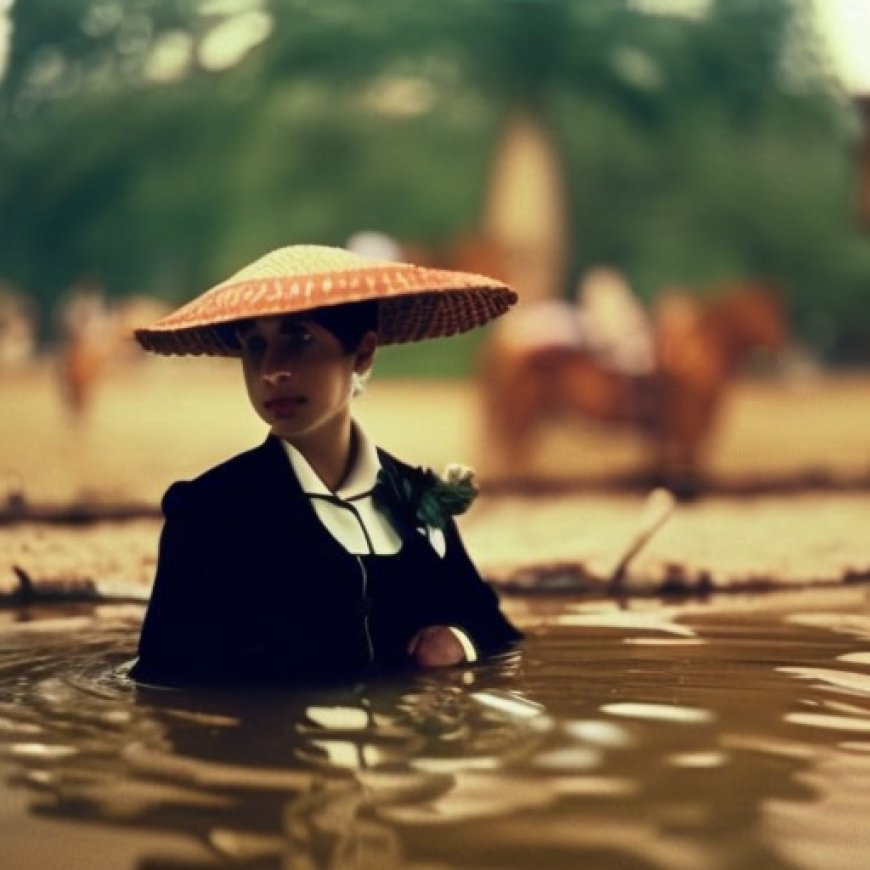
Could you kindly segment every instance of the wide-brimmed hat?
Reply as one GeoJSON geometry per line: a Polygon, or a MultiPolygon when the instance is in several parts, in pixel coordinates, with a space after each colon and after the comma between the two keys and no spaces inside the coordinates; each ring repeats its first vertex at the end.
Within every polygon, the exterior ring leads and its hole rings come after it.
{"type": "Polygon", "coordinates": [[[135,338],[147,350],[166,355],[239,355],[238,346],[228,339],[225,325],[250,318],[301,313],[318,308],[373,300],[379,302],[379,343],[392,344],[453,335],[471,330],[504,313],[517,299],[516,293],[504,283],[485,276],[365,257],[340,248],[312,245],[297,245],[274,250],[150,326],[135,330],[135,338]]]}

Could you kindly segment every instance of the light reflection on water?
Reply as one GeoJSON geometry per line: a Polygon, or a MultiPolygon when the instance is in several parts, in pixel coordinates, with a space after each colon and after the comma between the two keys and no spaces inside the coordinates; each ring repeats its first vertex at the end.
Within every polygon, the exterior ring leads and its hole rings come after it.
{"type": "Polygon", "coordinates": [[[558,601],[524,602],[517,618],[532,631],[524,652],[468,671],[456,670],[321,692],[174,692],[134,687],[124,675],[135,645],[141,611],[117,608],[35,622],[0,624],[0,864],[18,867],[202,868],[206,867],[347,868],[694,868],[866,868],[870,837],[865,821],[870,805],[870,610],[865,592],[854,589],[816,599],[787,600],[742,612],[713,606],[673,610],[646,603],[625,608],[558,601]]]}

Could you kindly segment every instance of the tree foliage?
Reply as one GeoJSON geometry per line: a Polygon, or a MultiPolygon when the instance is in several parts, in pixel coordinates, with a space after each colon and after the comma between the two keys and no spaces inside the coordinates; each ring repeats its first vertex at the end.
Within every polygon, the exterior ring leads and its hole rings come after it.
{"type": "Polygon", "coordinates": [[[144,291],[181,301],[270,247],[298,240],[340,244],[355,230],[374,227],[406,240],[443,242],[478,221],[491,148],[512,105],[527,104],[551,127],[559,144],[572,211],[572,259],[566,294],[584,268],[602,261],[620,267],[646,298],[665,286],[703,287],[720,279],[762,275],[778,279],[789,293],[799,328],[841,359],[866,355],[870,336],[857,315],[870,275],[870,245],[853,220],[855,122],[847,104],[835,94],[795,0],[716,0],[705,18],[645,15],[626,0],[442,0],[438,4],[380,0],[19,0],[11,8],[14,32],[7,73],[0,87],[0,274],[34,293],[46,310],[81,274],[98,274],[115,296],[144,291]],[[234,63],[216,64],[206,52],[220,27],[254,28],[269,24],[234,63]],[[176,65],[170,76],[157,62],[168,57],[176,65]]]}

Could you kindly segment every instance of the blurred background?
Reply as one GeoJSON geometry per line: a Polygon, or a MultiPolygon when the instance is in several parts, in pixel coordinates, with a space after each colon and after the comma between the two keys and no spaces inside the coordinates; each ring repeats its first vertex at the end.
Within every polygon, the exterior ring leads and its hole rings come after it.
{"type": "Polygon", "coordinates": [[[190,298],[272,247],[301,242],[341,245],[411,261],[493,274],[512,283],[522,296],[513,327],[381,352],[372,398],[361,409],[385,444],[437,462],[448,453],[501,453],[499,476],[599,472],[607,449],[617,476],[649,464],[657,475],[694,481],[702,467],[721,472],[866,475],[870,387],[861,370],[870,360],[870,59],[870,10],[863,0],[444,0],[436,4],[364,0],[0,0],[0,380],[6,432],[0,444],[6,492],[119,494],[126,491],[137,456],[150,452],[137,492],[153,500],[170,480],[251,441],[260,428],[246,408],[237,375],[222,361],[139,361],[129,329],[190,298]],[[568,410],[581,427],[549,432],[544,450],[531,429],[558,410],[568,410]],[[719,405],[739,376],[745,382],[726,426],[719,405]],[[780,356],[776,387],[767,363],[754,362],[758,347],[780,356]],[[416,398],[423,409],[410,426],[407,403],[416,398]],[[783,459],[784,432],[795,444],[783,459]]]}
{"type": "MultiPolygon", "coordinates": [[[[868,699],[870,549],[870,0],[0,0],[0,778],[3,866],[141,867],[290,866],[433,866],[828,867],[867,867],[868,699]],[[491,274],[515,285],[521,300],[510,314],[474,334],[380,351],[371,384],[354,409],[375,442],[416,465],[475,465],[482,496],[460,521],[467,550],[531,641],[524,661],[353,692],[333,703],[329,694],[238,697],[133,691],[124,676],[143,608],[93,608],[94,602],[145,600],[155,573],[160,497],[169,486],[261,441],[265,428],[248,406],[237,360],[145,357],[130,334],[273,248],[297,242],[347,246],[363,253],[491,274]]],[[[258,595],[240,575],[239,596],[258,595]]]]}

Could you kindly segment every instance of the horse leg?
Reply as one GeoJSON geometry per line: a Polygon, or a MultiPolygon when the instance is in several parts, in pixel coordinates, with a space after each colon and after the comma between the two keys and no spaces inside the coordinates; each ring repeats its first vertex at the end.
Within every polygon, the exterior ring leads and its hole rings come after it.
{"type": "Polygon", "coordinates": [[[538,412],[537,392],[534,386],[534,378],[530,378],[520,361],[515,361],[509,353],[500,356],[496,348],[490,348],[479,369],[478,380],[482,422],[483,448],[486,462],[497,474],[514,473],[525,464],[533,429],[538,412]]]}
{"type": "Polygon", "coordinates": [[[667,436],[664,440],[665,460],[663,473],[669,485],[679,493],[686,495],[696,494],[703,485],[703,477],[701,463],[704,448],[711,434],[718,405],[718,394],[708,389],[695,389],[684,384],[673,397],[674,401],[670,407],[670,417],[667,423],[667,436]]]}
{"type": "Polygon", "coordinates": [[[502,468],[508,471],[512,477],[520,473],[527,467],[530,457],[534,431],[541,413],[541,395],[540,384],[534,372],[518,371],[499,396],[498,407],[492,418],[497,424],[498,431],[493,433],[493,439],[490,445],[502,468]]]}

